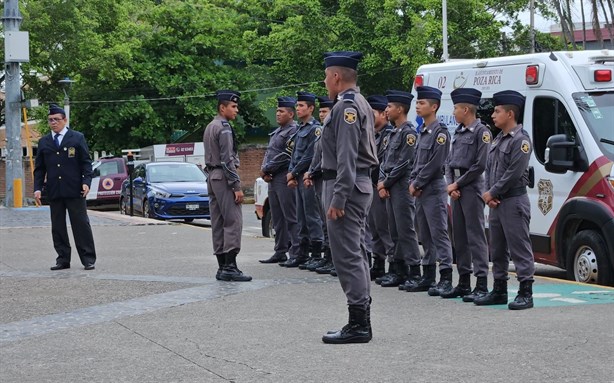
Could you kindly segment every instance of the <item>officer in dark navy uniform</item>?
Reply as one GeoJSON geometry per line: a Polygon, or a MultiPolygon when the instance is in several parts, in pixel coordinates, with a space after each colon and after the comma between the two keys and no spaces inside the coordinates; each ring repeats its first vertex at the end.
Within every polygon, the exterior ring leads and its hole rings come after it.
{"type": "Polygon", "coordinates": [[[463,301],[472,302],[476,297],[488,293],[487,280],[489,264],[487,243],[485,234],[484,219],[484,202],[481,197],[484,192],[484,179],[483,174],[491,141],[491,132],[476,115],[481,96],[481,91],[471,88],[458,88],[451,92],[451,97],[454,104],[453,114],[459,125],[455,131],[450,152],[446,166],[447,190],[450,197],[452,212],[452,231],[454,240],[459,278],[459,284],[449,293],[440,294],[444,298],[463,297],[463,301]],[[473,264],[473,274],[477,277],[476,286],[472,294],[470,279],[473,264]]]}
{"type": "Polygon", "coordinates": [[[66,211],[68,211],[77,251],[85,270],[91,270],[95,269],[96,253],[93,236],[87,211],[85,198],[90,188],[92,177],[92,166],[87,143],[83,134],[68,128],[65,111],[53,103],[49,108],[48,121],[52,132],[42,137],[39,142],[34,171],[34,197],[40,206],[41,191],[46,178],[46,188],[50,208],[53,244],[57,253],[56,264],[50,270],[58,270],[70,268],[71,254],[71,249],[66,222],[66,211]]]}
{"type": "Polygon", "coordinates": [[[299,228],[296,216],[296,199],[294,191],[287,187],[286,176],[292,153],[292,147],[290,139],[296,132],[297,126],[294,120],[296,100],[292,97],[278,97],[278,104],[276,112],[276,119],[279,127],[270,134],[270,141],[261,166],[261,176],[268,184],[268,199],[272,217],[272,221],[275,232],[275,254],[268,259],[260,260],[261,263],[278,263],[287,261],[286,252],[290,251],[291,258],[299,255],[298,232],[299,228]]]}
{"type": "MultiPolygon", "coordinates": [[[[377,188],[380,172],[379,166],[372,170],[373,197],[371,206],[369,210],[368,221],[371,232],[372,240],[373,264],[370,270],[370,276],[372,280],[383,276],[385,272],[385,266],[386,260],[390,257],[389,261],[392,261],[395,249],[393,240],[389,228],[387,206],[386,199],[379,198],[377,188]]],[[[386,109],[388,105],[388,101],[386,97],[381,95],[373,95],[366,98],[373,110],[374,116],[375,139],[377,150],[378,161],[381,165],[384,159],[393,127],[389,122],[387,118],[386,109]]]]}
{"type": "Polygon", "coordinates": [[[362,57],[362,52],[330,52],[325,55],[325,85],[332,99],[338,99],[322,131],[322,170],[324,182],[324,192],[329,238],[333,259],[341,285],[347,298],[349,317],[348,323],[341,330],[326,333],[321,340],[326,343],[366,343],[372,339],[370,316],[370,287],[369,266],[364,241],[366,220],[372,196],[371,172],[378,164],[374,133],[374,114],[366,99],[361,95],[356,85],[358,64],[362,57]]]}
{"type": "Polygon", "coordinates": [[[489,223],[490,245],[494,283],[493,290],[489,293],[474,300],[475,305],[489,305],[506,304],[508,300],[507,287],[509,261],[508,253],[515,266],[517,278],[520,283],[519,291],[514,300],[508,304],[509,309],[516,310],[533,308],[532,287],[535,268],[529,230],[530,218],[530,203],[526,188],[529,182],[529,164],[532,148],[530,137],[519,122],[523,112],[525,97],[516,91],[508,90],[493,94],[495,108],[492,116],[494,125],[502,130],[494,140],[490,149],[486,166],[486,191],[483,195],[484,202],[490,207],[489,223]]]}
{"type": "Polygon", "coordinates": [[[417,93],[416,112],[424,121],[420,129],[420,133],[414,166],[410,179],[410,193],[417,198],[416,221],[421,242],[425,253],[423,259],[423,276],[417,283],[411,286],[406,286],[405,291],[427,291],[432,296],[437,296],[452,290],[452,250],[448,232],[446,183],[443,176],[445,163],[449,152],[449,133],[447,127],[438,121],[436,114],[440,106],[441,92],[438,88],[423,86],[416,89],[417,93]],[[436,261],[439,261],[440,281],[435,287],[436,261]]]}
{"type": "Polygon", "coordinates": [[[208,187],[209,194],[213,249],[218,261],[218,271],[215,279],[226,281],[251,281],[251,276],[245,275],[238,269],[236,259],[241,247],[241,239],[243,222],[241,205],[244,197],[241,187],[240,177],[237,171],[240,164],[236,139],[234,131],[228,120],[235,120],[238,113],[238,103],[240,99],[240,93],[232,90],[220,90],[215,93],[218,101],[218,114],[206,128],[203,137],[208,187]]]}
{"type": "MultiPolygon", "coordinates": [[[[320,274],[336,274],[332,261],[332,257],[329,245],[328,236],[326,225],[326,214],[323,203],[323,184],[321,168],[321,159],[322,155],[321,142],[321,130],[319,135],[316,131],[316,141],[314,145],[314,155],[308,171],[303,175],[303,180],[305,188],[314,187],[319,208],[320,216],[322,222],[323,240],[322,249],[324,256],[319,262],[314,262],[307,266],[307,270],[316,272],[320,274]]],[[[323,124],[330,111],[333,106],[333,102],[326,96],[318,96],[319,110],[318,112],[320,123],[323,124]]]]}
{"type": "Polygon", "coordinates": [[[314,153],[314,146],[316,139],[321,133],[321,126],[312,115],[315,108],[315,95],[308,92],[299,91],[297,95],[297,101],[296,108],[299,125],[294,137],[294,148],[287,175],[287,181],[288,187],[295,189],[297,209],[297,218],[300,229],[300,244],[301,248],[300,255],[282,264],[286,267],[299,267],[305,270],[311,263],[320,261],[323,241],[322,222],[318,210],[315,189],[311,188],[305,188],[303,181],[303,175],[308,169],[312,161],[314,153]],[[311,249],[311,259],[308,259],[309,249],[311,249]]]}
{"type": "Polygon", "coordinates": [[[415,211],[415,198],[409,194],[409,177],[413,166],[415,150],[419,135],[411,123],[407,121],[407,116],[413,97],[411,93],[397,90],[387,91],[388,104],[386,111],[389,119],[395,126],[390,135],[385,157],[380,167],[379,181],[377,186],[379,197],[387,200],[388,220],[392,238],[395,244],[394,257],[387,279],[382,279],[380,285],[384,287],[395,287],[401,285],[403,290],[405,282],[412,283],[417,283],[421,276],[420,268],[421,256],[416,232],[414,227],[415,211]]]}

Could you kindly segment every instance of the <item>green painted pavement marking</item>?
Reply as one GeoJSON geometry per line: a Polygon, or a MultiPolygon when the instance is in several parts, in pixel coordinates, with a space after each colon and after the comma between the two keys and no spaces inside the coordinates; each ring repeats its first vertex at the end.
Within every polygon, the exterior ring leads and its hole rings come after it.
{"type": "MultiPolygon", "coordinates": [[[[614,289],[593,285],[583,285],[572,283],[563,283],[561,284],[533,284],[533,293],[534,305],[536,308],[543,307],[549,307],[572,306],[596,304],[614,304],[614,289]]],[[[518,286],[508,286],[508,302],[512,301],[517,294],[518,286]]],[[[499,309],[507,309],[507,305],[494,305],[492,306],[485,306],[499,309]]]]}

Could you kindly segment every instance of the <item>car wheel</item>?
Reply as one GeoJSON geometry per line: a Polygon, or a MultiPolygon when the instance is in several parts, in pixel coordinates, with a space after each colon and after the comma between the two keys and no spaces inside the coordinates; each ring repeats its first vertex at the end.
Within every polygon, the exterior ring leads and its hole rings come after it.
{"type": "Polygon", "coordinates": [[[142,213],[143,211],[143,217],[148,218],[155,218],[151,212],[150,209],[150,205],[148,201],[144,199],[142,213]]]}
{"type": "Polygon", "coordinates": [[[275,232],[273,226],[271,209],[269,208],[266,212],[262,220],[262,234],[264,237],[273,238],[275,237],[275,232]]]}
{"type": "Polygon", "coordinates": [[[580,282],[595,284],[609,285],[613,284],[613,274],[608,262],[606,246],[603,238],[597,231],[591,230],[582,230],[573,237],[568,253],[567,275],[571,279],[580,282]]]}
{"type": "Polygon", "coordinates": [[[186,223],[190,223],[194,221],[194,218],[185,218],[184,221],[186,223]]]}

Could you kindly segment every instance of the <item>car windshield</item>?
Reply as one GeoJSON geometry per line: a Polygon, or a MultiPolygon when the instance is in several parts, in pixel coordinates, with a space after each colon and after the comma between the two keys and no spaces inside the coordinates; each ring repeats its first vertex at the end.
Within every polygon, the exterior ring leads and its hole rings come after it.
{"type": "Polygon", "coordinates": [[[170,182],[207,182],[204,174],[197,166],[192,164],[179,163],[177,164],[156,164],[147,168],[147,174],[149,182],[153,183],[170,182]]]}
{"type": "Polygon", "coordinates": [[[614,130],[612,121],[614,121],[614,92],[606,92],[574,93],[573,97],[590,131],[601,150],[603,154],[614,162],[614,130]]]}

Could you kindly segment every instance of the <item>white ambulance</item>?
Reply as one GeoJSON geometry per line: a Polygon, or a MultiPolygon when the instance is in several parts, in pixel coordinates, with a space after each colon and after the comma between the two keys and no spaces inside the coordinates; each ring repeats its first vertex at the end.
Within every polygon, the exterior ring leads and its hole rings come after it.
{"type": "MultiPolygon", "coordinates": [[[[538,53],[534,54],[423,65],[417,71],[414,87],[426,85],[438,88],[443,92],[441,106],[438,113],[441,122],[447,125],[451,133],[456,128],[450,91],[462,87],[476,88],[482,92],[479,116],[494,129],[490,116],[493,110],[492,95],[501,90],[515,90],[527,97],[523,115],[523,126],[533,140],[533,154],[529,165],[532,182],[528,189],[532,208],[530,229],[535,261],[566,269],[569,277],[577,281],[610,285],[614,284],[614,84],[612,76],[614,69],[614,51],[594,51],[538,53]]],[[[416,122],[415,108],[411,108],[409,119],[416,122]]]]}

